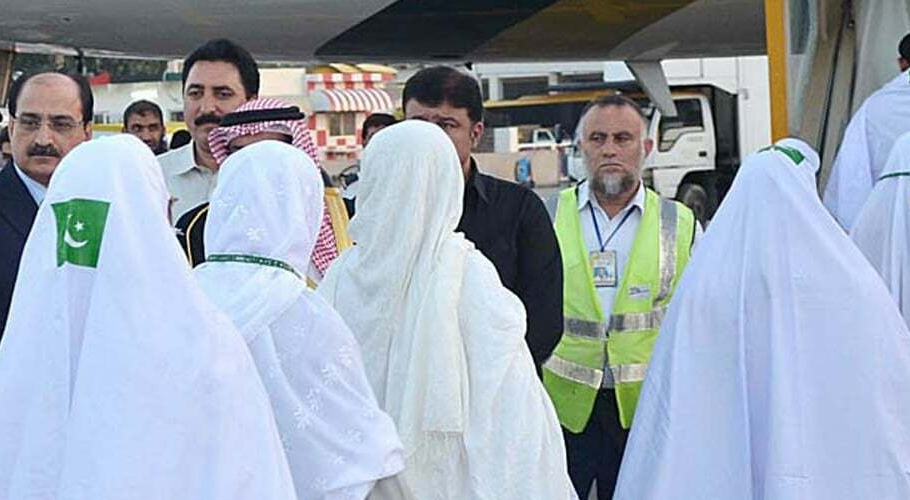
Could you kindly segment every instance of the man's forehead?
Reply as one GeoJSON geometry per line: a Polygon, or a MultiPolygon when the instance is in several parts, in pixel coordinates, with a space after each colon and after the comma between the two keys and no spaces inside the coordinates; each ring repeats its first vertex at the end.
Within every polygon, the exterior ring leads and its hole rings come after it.
{"type": "Polygon", "coordinates": [[[81,114],[81,104],[79,86],[73,81],[64,75],[48,74],[46,75],[38,75],[28,80],[22,88],[17,100],[17,114],[43,114],[65,116],[70,116],[74,113],[81,114]]]}
{"type": "Polygon", "coordinates": [[[410,99],[405,106],[406,115],[411,118],[418,117],[426,119],[441,119],[446,118],[465,119],[469,119],[468,109],[464,108],[458,108],[445,101],[437,105],[433,106],[423,103],[414,99],[410,99]]]}
{"type": "Polygon", "coordinates": [[[160,123],[158,116],[154,113],[150,111],[143,112],[139,112],[130,114],[127,119],[127,123],[140,122],[145,124],[150,123],[160,123]]]}
{"type": "Polygon", "coordinates": [[[242,86],[242,81],[239,68],[230,62],[222,61],[196,61],[188,73],[186,78],[185,87],[195,86],[210,87],[233,87],[242,86]]]}
{"type": "Polygon", "coordinates": [[[603,106],[590,109],[584,118],[584,131],[589,134],[594,131],[609,132],[617,132],[626,130],[631,131],[637,131],[646,121],[633,109],[627,106],[603,106]]]}

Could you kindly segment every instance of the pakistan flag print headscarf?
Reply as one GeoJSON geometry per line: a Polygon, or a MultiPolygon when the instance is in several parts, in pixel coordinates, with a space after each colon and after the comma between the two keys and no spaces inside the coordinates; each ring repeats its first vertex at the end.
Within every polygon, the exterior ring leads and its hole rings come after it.
{"type": "Polygon", "coordinates": [[[57,168],[24,250],[7,327],[0,350],[0,499],[89,500],[124,498],[167,500],[182,498],[233,500],[260,498],[294,500],[294,491],[268,399],[244,341],[228,319],[212,306],[195,283],[167,221],[167,193],[160,168],[146,145],[128,135],[90,141],[70,151],[57,168]]]}

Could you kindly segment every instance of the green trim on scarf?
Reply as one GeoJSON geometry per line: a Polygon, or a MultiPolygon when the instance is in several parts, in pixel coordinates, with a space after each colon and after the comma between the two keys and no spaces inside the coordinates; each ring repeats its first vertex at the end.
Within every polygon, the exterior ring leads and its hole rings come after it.
{"type": "Polygon", "coordinates": [[[759,152],[772,151],[777,151],[782,153],[788,157],[794,164],[798,165],[806,158],[798,149],[786,146],[781,146],[775,144],[759,150],[759,152]]]}
{"type": "Polygon", "coordinates": [[[898,172],[894,172],[886,174],[885,174],[879,177],[879,181],[887,178],[905,176],[910,176],[910,171],[896,171],[898,172]]]}
{"type": "Polygon", "coordinates": [[[278,268],[289,272],[302,279],[301,275],[290,265],[285,262],[275,259],[253,255],[239,254],[213,254],[206,258],[206,262],[236,262],[278,268]]]}

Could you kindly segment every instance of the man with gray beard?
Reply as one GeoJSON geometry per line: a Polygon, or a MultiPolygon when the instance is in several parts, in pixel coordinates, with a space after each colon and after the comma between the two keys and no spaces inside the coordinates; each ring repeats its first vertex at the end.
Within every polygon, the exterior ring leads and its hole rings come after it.
{"type": "Polygon", "coordinates": [[[641,183],[641,169],[654,144],[646,133],[646,120],[638,104],[624,96],[614,95],[597,98],[586,106],[579,121],[579,145],[583,153],[588,180],[561,192],[554,221],[563,262],[565,326],[562,339],[544,367],[544,383],[556,407],[564,432],[570,476],[580,498],[587,499],[595,479],[598,500],[611,499],[640,389],[664,313],[690,255],[692,245],[701,231],[691,211],[679,202],[663,199],[641,183]]]}

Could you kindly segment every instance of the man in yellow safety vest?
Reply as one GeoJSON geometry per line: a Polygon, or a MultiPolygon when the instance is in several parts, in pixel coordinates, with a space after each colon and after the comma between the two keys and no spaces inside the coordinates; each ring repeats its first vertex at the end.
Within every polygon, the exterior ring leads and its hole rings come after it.
{"type": "Polygon", "coordinates": [[[560,193],[554,221],[563,261],[565,325],[562,340],[544,366],[544,383],[554,403],[564,431],[570,476],[580,497],[586,499],[596,478],[599,500],[611,499],[640,388],[659,328],[676,284],[688,260],[693,242],[700,230],[691,211],[680,203],[662,198],[642,184],[641,168],[654,143],[647,135],[647,122],[638,104],[624,96],[614,95],[594,99],[581,114],[578,138],[587,170],[587,180],[560,193]]]}

